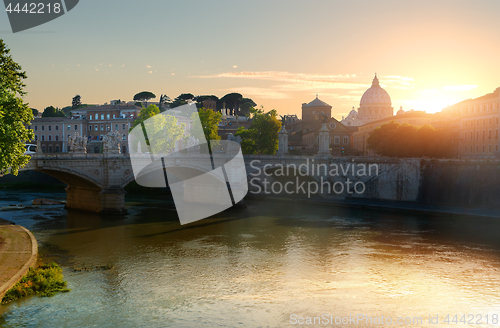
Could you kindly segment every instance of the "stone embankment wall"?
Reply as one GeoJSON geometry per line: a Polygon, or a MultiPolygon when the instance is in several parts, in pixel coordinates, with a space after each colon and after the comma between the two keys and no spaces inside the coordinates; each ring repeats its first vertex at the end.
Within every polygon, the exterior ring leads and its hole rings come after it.
{"type": "MultiPolygon", "coordinates": [[[[334,200],[353,199],[366,199],[390,201],[403,201],[423,204],[473,208],[489,210],[500,210],[500,161],[495,160],[442,160],[420,159],[403,159],[359,158],[321,159],[317,158],[314,165],[324,164],[328,165],[328,170],[314,170],[310,161],[307,170],[315,173],[314,178],[318,184],[328,181],[332,185],[337,182],[345,186],[348,178],[351,182],[351,187],[357,182],[362,182],[365,187],[364,192],[360,194],[353,192],[352,188],[339,194],[330,191],[321,193],[320,197],[334,200]],[[371,174],[359,175],[358,168],[363,167],[372,167],[371,174]],[[338,170],[339,174],[332,174],[328,171],[335,166],[345,168],[338,170]],[[377,166],[378,172],[376,173],[373,165],[377,166]]],[[[294,175],[286,178],[266,177],[262,174],[258,177],[261,186],[266,178],[271,185],[275,180],[283,183],[287,179],[291,181],[298,175],[297,171],[294,175]]],[[[253,190],[251,184],[249,190],[251,195],[253,190]]],[[[269,172],[276,172],[274,167],[269,172]]],[[[285,196],[284,192],[279,196],[285,196]]],[[[306,170],[303,166],[302,171],[306,170]]]]}
{"type": "Polygon", "coordinates": [[[500,210],[500,161],[432,160],[424,160],[404,159],[391,163],[379,163],[380,171],[379,176],[366,183],[366,191],[361,197],[366,198],[388,200],[409,201],[432,205],[441,205],[496,210],[500,210]]]}

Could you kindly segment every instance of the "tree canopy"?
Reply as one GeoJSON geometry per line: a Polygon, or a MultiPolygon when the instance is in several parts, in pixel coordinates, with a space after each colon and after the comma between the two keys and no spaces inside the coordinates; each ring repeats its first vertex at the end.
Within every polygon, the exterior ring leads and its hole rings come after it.
{"type": "Polygon", "coordinates": [[[58,108],[53,107],[55,106],[50,106],[45,108],[42,114],[42,117],[65,117],[66,115],[63,111],[58,108]]]}
{"type": "Polygon", "coordinates": [[[263,108],[256,109],[252,107],[249,110],[252,117],[252,124],[248,130],[243,127],[238,128],[236,135],[242,137],[242,150],[244,154],[266,154],[273,155],[277,152],[279,143],[278,142],[278,133],[281,128],[281,122],[277,117],[277,112],[273,109],[266,113],[263,108]]]}
{"type": "Polygon", "coordinates": [[[72,103],[72,108],[75,109],[79,107],[82,103],[81,102],[81,96],[77,94],[74,98],[73,96],[72,103]]]}
{"type": "Polygon", "coordinates": [[[39,112],[37,109],[33,108],[31,108],[33,116],[36,117],[38,116],[39,112]]]}
{"type": "Polygon", "coordinates": [[[9,50],[2,39],[0,39],[0,174],[5,174],[10,173],[17,175],[19,169],[25,166],[29,161],[30,157],[25,154],[25,143],[35,138],[33,131],[27,128],[33,118],[33,112],[29,106],[25,104],[22,98],[25,94],[23,80],[27,78],[26,72],[22,70],[21,66],[13,60],[9,50]]]}
{"type": "Polygon", "coordinates": [[[160,112],[159,108],[155,105],[150,105],[147,107],[143,107],[140,112],[138,117],[134,122],[132,128],[139,125],[146,120],[160,113],[160,112]]]}
{"type": "MultiPolygon", "coordinates": [[[[147,107],[141,109],[139,116],[134,123],[133,128],[148,120],[147,125],[147,135],[146,140],[150,145],[150,151],[154,153],[170,151],[175,148],[175,141],[182,139],[184,132],[185,124],[178,124],[178,120],[175,116],[167,114],[168,112],[161,115],[159,108],[155,105],[150,105],[147,107]]],[[[138,141],[132,144],[133,149],[137,152],[138,141]]],[[[145,151],[145,145],[141,145],[141,150],[145,151]]]]}
{"type": "Polygon", "coordinates": [[[175,98],[171,104],[172,109],[173,108],[178,107],[185,104],[190,100],[194,100],[195,98],[195,96],[193,94],[189,93],[184,93],[175,98]]]}
{"type": "Polygon", "coordinates": [[[148,100],[156,98],[156,95],[153,93],[149,91],[143,91],[136,94],[133,99],[134,101],[145,102],[147,108],[147,102],[148,100]]]}
{"type": "Polygon", "coordinates": [[[377,128],[373,131],[367,140],[368,148],[383,156],[396,157],[433,157],[440,158],[453,156],[453,133],[445,130],[435,130],[431,125],[426,125],[419,127],[407,124],[401,124],[393,121],[377,128]]]}
{"type": "Polygon", "coordinates": [[[191,134],[199,139],[204,133],[206,141],[215,140],[220,140],[220,136],[218,134],[218,127],[221,120],[222,115],[220,112],[216,112],[210,109],[200,108],[198,112],[194,112],[190,118],[196,123],[196,115],[200,116],[201,126],[198,124],[193,124],[191,134]]]}

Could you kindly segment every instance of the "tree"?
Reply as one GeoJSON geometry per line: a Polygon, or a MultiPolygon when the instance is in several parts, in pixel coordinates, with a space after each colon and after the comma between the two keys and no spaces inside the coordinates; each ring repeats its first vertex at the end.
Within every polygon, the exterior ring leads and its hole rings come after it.
{"type": "Polygon", "coordinates": [[[21,66],[11,58],[10,51],[5,44],[0,38],[0,175],[11,173],[17,175],[19,169],[25,166],[29,162],[30,156],[24,155],[25,149],[25,143],[34,139],[34,135],[33,131],[27,128],[33,118],[33,112],[28,105],[24,103],[22,98],[25,94],[23,80],[27,78],[26,72],[22,70],[21,66]]]}
{"type": "Polygon", "coordinates": [[[250,108],[255,108],[257,105],[252,99],[248,98],[242,98],[240,106],[240,110],[238,114],[241,115],[248,117],[249,117],[250,113],[250,108]]]}
{"type": "Polygon", "coordinates": [[[277,112],[273,109],[266,113],[262,106],[259,110],[252,107],[249,111],[252,117],[252,124],[248,130],[243,127],[238,128],[236,135],[242,137],[242,150],[244,154],[266,154],[273,155],[277,152],[279,144],[278,141],[278,133],[281,128],[281,122],[277,117],[277,112]]]}
{"type": "Polygon", "coordinates": [[[147,91],[143,91],[143,92],[138,93],[134,96],[133,100],[136,101],[145,102],[145,107],[147,107],[147,102],[148,100],[156,98],[156,95],[151,92],[147,91]]]}
{"type": "Polygon", "coordinates": [[[218,127],[221,121],[222,115],[220,112],[216,112],[210,109],[201,108],[198,112],[194,112],[191,117],[192,122],[196,122],[196,116],[198,115],[201,122],[201,126],[198,124],[193,124],[191,132],[192,135],[199,139],[204,134],[206,141],[215,140],[220,140],[220,136],[218,134],[218,127]]]}
{"type": "MultiPolygon", "coordinates": [[[[133,128],[148,120],[147,125],[147,133],[146,140],[149,145],[150,151],[154,153],[168,152],[175,148],[175,141],[182,139],[184,135],[185,123],[178,124],[178,120],[175,116],[167,114],[168,112],[161,115],[159,108],[155,105],[151,105],[146,108],[142,108],[139,117],[135,120],[133,128]]],[[[134,140],[132,146],[136,152],[138,148],[138,141],[134,140]]],[[[146,145],[141,145],[141,150],[144,151],[146,145]]]]}
{"type": "Polygon", "coordinates": [[[236,115],[239,108],[240,104],[243,99],[242,95],[238,93],[229,93],[220,99],[220,102],[225,103],[226,107],[232,110],[232,115],[236,115]]]}
{"type": "Polygon", "coordinates": [[[143,122],[152,117],[160,113],[160,112],[159,108],[155,105],[149,105],[148,107],[144,107],[142,108],[138,117],[134,122],[132,128],[139,125],[143,122]]]}
{"type": "Polygon", "coordinates": [[[31,108],[33,116],[36,117],[39,115],[39,111],[37,109],[31,108]]]}
{"type": "Polygon", "coordinates": [[[418,127],[406,123],[402,125],[394,121],[391,122],[383,125],[373,131],[367,140],[368,148],[383,156],[396,157],[453,157],[453,131],[437,130],[429,125],[418,127]]]}
{"type": "Polygon", "coordinates": [[[187,103],[188,103],[189,100],[194,100],[195,98],[193,94],[189,93],[184,93],[173,99],[175,100],[171,103],[171,107],[173,108],[178,107],[187,103]]]}
{"type": "Polygon", "coordinates": [[[58,108],[52,107],[54,106],[50,106],[46,108],[45,108],[42,114],[42,117],[64,117],[66,116],[65,113],[58,108]]]}
{"type": "Polygon", "coordinates": [[[72,108],[75,109],[79,107],[82,103],[81,102],[81,96],[77,94],[74,98],[73,96],[72,103],[72,108]]]}
{"type": "Polygon", "coordinates": [[[161,94],[163,95],[160,96],[159,107],[160,112],[161,112],[165,111],[164,106],[166,106],[171,100],[169,96],[161,94]]]}

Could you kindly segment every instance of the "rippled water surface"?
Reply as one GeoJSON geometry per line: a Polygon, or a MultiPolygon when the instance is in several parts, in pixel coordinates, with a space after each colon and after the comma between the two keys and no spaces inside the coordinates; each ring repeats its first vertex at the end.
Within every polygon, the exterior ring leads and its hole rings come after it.
{"type": "MultiPolygon", "coordinates": [[[[104,217],[64,210],[61,206],[11,211],[0,211],[0,217],[14,221],[32,230],[39,241],[41,252],[61,264],[71,292],[48,298],[33,297],[0,307],[0,326],[7,327],[275,327],[293,326],[293,318],[319,317],[325,314],[340,318],[359,315],[410,319],[421,317],[422,323],[415,322],[404,326],[421,327],[458,326],[450,321],[456,313],[459,326],[495,326],[493,318],[500,313],[500,289],[499,260],[500,222],[493,219],[481,219],[400,215],[392,213],[342,209],[335,206],[250,200],[246,209],[234,209],[190,225],[180,226],[175,211],[160,197],[152,198],[128,196],[127,203],[129,214],[123,217],[104,217]],[[77,271],[73,269],[97,266],[113,266],[111,270],[77,271]],[[475,319],[464,324],[458,321],[463,314],[475,314],[475,319]],[[429,315],[439,318],[439,326],[428,323],[429,315]],[[473,325],[478,319],[482,315],[482,325],[473,325]],[[447,314],[451,324],[444,323],[447,314]]],[[[65,199],[65,194],[49,194],[18,192],[0,192],[0,207],[13,203],[28,203],[35,198],[65,199]]],[[[331,322],[319,326],[350,326],[331,322]]],[[[361,320],[356,326],[376,326],[361,320]]]]}

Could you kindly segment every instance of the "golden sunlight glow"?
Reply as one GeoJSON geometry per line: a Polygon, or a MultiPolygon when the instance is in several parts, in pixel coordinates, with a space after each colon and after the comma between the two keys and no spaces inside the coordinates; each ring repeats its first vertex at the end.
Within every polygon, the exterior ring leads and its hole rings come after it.
{"type": "MultiPolygon", "coordinates": [[[[457,103],[465,99],[463,97],[460,93],[454,92],[442,91],[440,90],[432,89],[420,93],[414,97],[414,99],[401,101],[406,105],[402,108],[406,111],[413,109],[417,111],[424,111],[428,113],[436,113],[449,106],[457,103]]],[[[396,112],[398,110],[395,108],[396,112]]]]}

